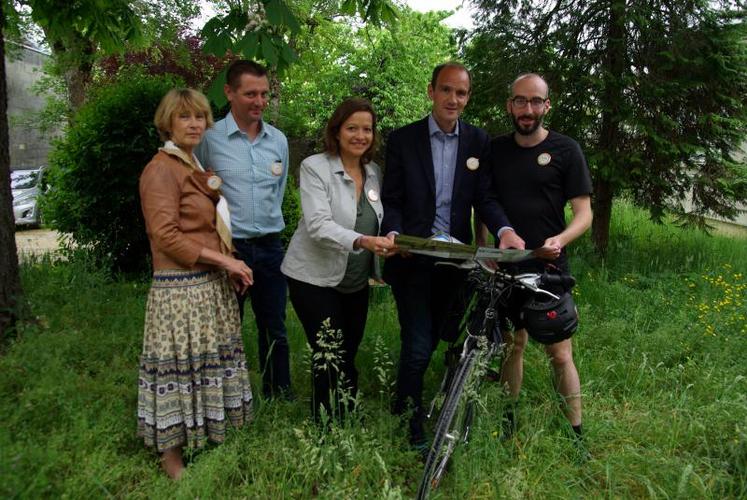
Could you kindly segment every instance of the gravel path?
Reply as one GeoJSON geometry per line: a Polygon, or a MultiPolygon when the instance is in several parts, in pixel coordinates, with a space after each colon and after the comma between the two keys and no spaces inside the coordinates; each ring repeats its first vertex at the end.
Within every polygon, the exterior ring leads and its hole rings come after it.
{"type": "Polygon", "coordinates": [[[59,235],[57,231],[46,229],[35,229],[27,230],[23,229],[21,230],[16,230],[15,237],[19,260],[23,260],[24,257],[30,255],[41,255],[47,253],[52,253],[59,249],[58,241],[59,235]]]}

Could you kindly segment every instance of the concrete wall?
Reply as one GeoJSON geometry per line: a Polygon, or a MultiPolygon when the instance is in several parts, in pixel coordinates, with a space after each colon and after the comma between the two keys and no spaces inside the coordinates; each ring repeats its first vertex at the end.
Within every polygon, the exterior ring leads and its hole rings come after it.
{"type": "Polygon", "coordinates": [[[34,167],[47,164],[47,159],[50,148],[50,138],[41,136],[35,129],[19,124],[19,119],[27,118],[29,114],[41,110],[45,103],[43,97],[31,93],[31,87],[42,75],[42,66],[49,56],[43,52],[33,47],[12,45],[9,41],[7,47],[11,57],[6,57],[6,80],[8,92],[8,107],[10,152],[11,170],[34,167]]]}
{"type": "MultiPolygon", "coordinates": [[[[747,228],[747,204],[741,204],[737,204],[737,208],[741,211],[738,215],[735,220],[731,221],[720,217],[709,217],[709,219],[717,223],[714,226],[728,230],[730,226],[734,226],[733,231],[742,233],[743,228],[747,228]]],[[[738,150],[734,152],[733,158],[737,161],[743,162],[747,161],[747,142],[744,142],[738,150]]],[[[688,212],[692,210],[692,196],[688,195],[687,199],[683,200],[682,204],[685,211],[688,212]]]]}
{"type": "MultiPolygon", "coordinates": [[[[742,211],[740,215],[733,221],[729,221],[740,226],[747,227],[747,204],[739,204],[738,207],[742,211]]],[[[734,156],[736,160],[743,162],[747,162],[747,142],[742,144],[739,150],[734,156]]]]}

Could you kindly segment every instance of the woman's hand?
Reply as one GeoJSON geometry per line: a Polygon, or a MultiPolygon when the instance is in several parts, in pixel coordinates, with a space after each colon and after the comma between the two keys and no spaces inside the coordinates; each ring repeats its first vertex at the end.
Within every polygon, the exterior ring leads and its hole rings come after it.
{"type": "Polygon", "coordinates": [[[370,251],[375,254],[380,256],[387,257],[396,253],[397,248],[394,242],[393,238],[377,236],[369,236],[363,235],[358,240],[359,248],[363,248],[370,251]]]}
{"type": "Polygon", "coordinates": [[[228,273],[230,279],[237,293],[244,294],[248,288],[253,284],[253,271],[241,260],[226,256],[226,261],[222,266],[228,273]]]}
{"type": "Polygon", "coordinates": [[[253,284],[253,272],[243,261],[235,258],[207,248],[202,248],[198,261],[199,262],[217,266],[226,271],[236,291],[241,294],[245,293],[248,287],[253,284]]]}

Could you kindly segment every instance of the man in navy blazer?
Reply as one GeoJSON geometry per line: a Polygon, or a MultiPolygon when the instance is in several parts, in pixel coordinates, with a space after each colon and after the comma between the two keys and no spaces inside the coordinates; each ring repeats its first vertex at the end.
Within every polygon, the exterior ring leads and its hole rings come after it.
{"type": "MultiPolygon", "coordinates": [[[[459,117],[469,99],[472,80],[467,69],[459,63],[450,62],[435,67],[427,90],[433,108],[429,116],[392,132],[388,138],[384,179],[381,196],[384,208],[381,235],[404,234],[428,238],[435,234],[447,234],[465,243],[472,242],[472,211],[473,207],[490,232],[500,238],[500,248],[524,248],[524,242],[513,230],[491,188],[491,176],[487,161],[489,138],[485,131],[461,121],[459,117]]],[[[435,259],[424,256],[395,255],[386,260],[383,279],[391,285],[397,306],[401,332],[401,346],[394,411],[399,414],[412,410],[410,422],[410,443],[422,450],[427,446],[423,425],[424,412],[422,402],[423,380],[432,353],[436,348],[447,313],[465,277],[464,272],[449,266],[434,266],[435,259]]]]}

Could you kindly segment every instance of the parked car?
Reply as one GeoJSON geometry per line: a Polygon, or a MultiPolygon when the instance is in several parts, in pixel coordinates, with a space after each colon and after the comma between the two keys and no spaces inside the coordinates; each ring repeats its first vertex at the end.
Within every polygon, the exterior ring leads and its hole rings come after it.
{"type": "Polygon", "coordinates": [[[37,200],[39,195],[43,192],[46,185],[44,181],[44,172],[46,167],[42,166],[37,168],[18,170],[11,171],[11,186],[13,202],[13,210],[16,225],[25,225],[38,226],[41,222],[41,216],[37,200]]]}

